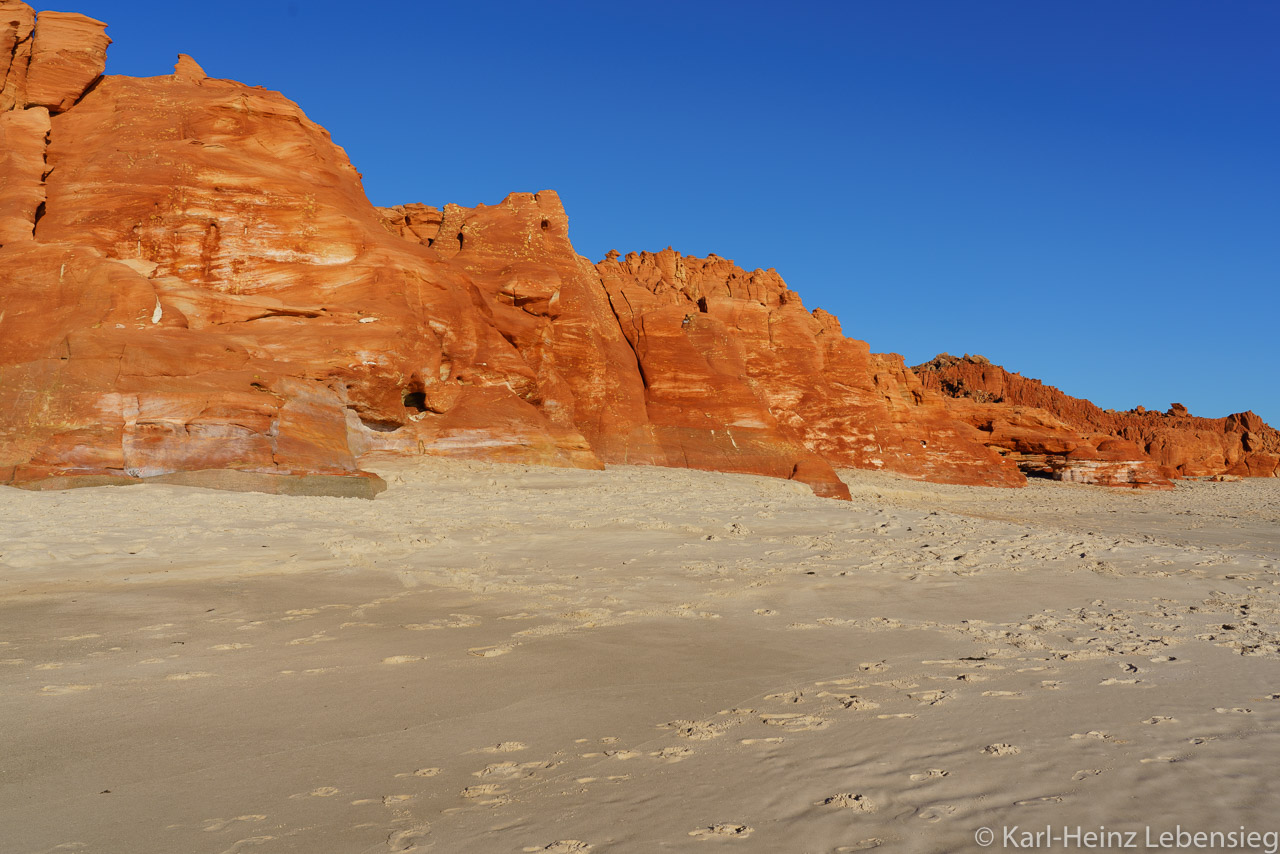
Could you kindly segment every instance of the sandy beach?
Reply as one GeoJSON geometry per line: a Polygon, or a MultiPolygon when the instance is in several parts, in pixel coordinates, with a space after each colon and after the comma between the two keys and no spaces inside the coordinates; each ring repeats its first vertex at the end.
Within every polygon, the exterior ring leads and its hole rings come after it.
{"type": "Polygon", "coordinates": [[[853,503],[817,499],[801,484],[756,477],[633,466],[590,471],[437,460],[374,466],[390,486],[376,501],[239,494],[157,485],[36,493],[0,488],[0,850],[22,854],[228,854],[422,852],[795,852],[1008,850],[1005,828],[1097,831],[1280,831],[1275,760],[1280,754],[1280,480],[1180,484],[1170,493],[1135,493],[1033,480],[1025,490],[938,486],[887,475],[845,471],[853,503]],[[974,838],[985,827],[996,837],[984,850],[974,838]]]}

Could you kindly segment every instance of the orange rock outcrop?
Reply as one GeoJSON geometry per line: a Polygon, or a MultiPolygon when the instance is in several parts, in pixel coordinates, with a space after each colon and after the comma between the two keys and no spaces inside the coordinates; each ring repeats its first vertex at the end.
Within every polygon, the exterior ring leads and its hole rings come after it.
{"type": "Polygon", "coordinates": [[[1118,452],[1147,467],[1134,469],[1132,477],[1143,481],[1154,471],[1165,477],[1280,476],[1280,432],[1265,424],[1255,413],[1246,412],[1215,419],[1191,416],[1181,404],[1173,404],[1166,413],[1153,412],[1140,408],[1123,412],[1102,409],[1086,400],[1069,396],[1054,387],[1007,371],[982,357],[941,355],[914,369],[925,386],[947,395],[952,414],[984,430],[992,447],[1012,447],[1043,431],[1034,422],[1052,419],[1058,430],[1075,434],[1054,449],[1041,448],[1037,452],[1054,458],[1045,463],[1067,468],[1071,453],[1084,454],[1079,443],[1083,441],[1104,455],[1118,452]]]}
{"type": "Polygon", "coordinates": [[[36,15],[30,7],[14,0],[0,0],[0,111],[30,107],[43,107],[54,113],[69,109],[101,75],[105,65],[106,51],[111,40],[105,35],[106,24],[80,14],[46,11],[36,15]]]}
{"type": "MultiPolygon", "coordinates": [[[[682,466],[792,478],[829,497],[848,498],[836,467],[875,468],[946,482],[1016,486],[1038,446],[1025,440],[1017,461],[990,448],[993,429],[923,383],[897,356],[872,354],[865,343],[844,337],[835,317],[808,309],[773,270],[744,271],[722,257],[694,258],[669,250],[587,261],[569,243],[567,216],[555,192],[514,193],[497,205],[373,208],[358,173],[329,135],[280,94],[208,77],[193,58],[180,54],[173,74],[151,78],[101,77],[108,38],[100,21],[0,2],[0,482],[35,488],[154,480],[280,492],[373,496],[383,485],[361,465],[379,454],[440,455],[598,468],[607,463],[682,466]]],[[[1071,447],[1083,469],[1120,471],[1131,448],[1094,442],[1071,447]]]]}

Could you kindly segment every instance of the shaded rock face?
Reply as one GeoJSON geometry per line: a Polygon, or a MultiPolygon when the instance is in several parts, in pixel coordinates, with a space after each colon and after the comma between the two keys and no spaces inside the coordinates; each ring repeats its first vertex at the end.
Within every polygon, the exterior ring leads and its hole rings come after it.
{"type": "MultiPolygon", "coordinates": [[[[975,407],[994,407],[993,412],[1036,409],[1073,432],[1099,450],[1108,440],[1123,443],[1106,445],[1111,449],[1123,449],[1167,477],[1280,476],[1280,432],[1270,427],[1251,411],[1214,419],[1191,416],[1183,405],[1174,403],[1166,413],[1150,412],[1140,408],[1126,412],[1104,410],[1086,400],[1066,395],[1056,388],[1010,372],[979,357],[958,358],[944,354],[914,369],[924,385],[948,396],[952,413],[971,424],[982,420],[975,407]]],[[[989,444],[1008,443],[1010,428],[1001,435],[989,429],[989,444]]],[[[1024,425],[1026,432],[1035,432],[1033,425],[1024,425]]]]}

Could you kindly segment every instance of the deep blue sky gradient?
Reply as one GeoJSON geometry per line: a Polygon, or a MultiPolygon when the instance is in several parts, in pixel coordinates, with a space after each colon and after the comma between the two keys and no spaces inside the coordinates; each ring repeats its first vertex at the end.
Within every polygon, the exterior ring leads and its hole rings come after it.
{"type": "Polygon", "coordinates": [[[861,0],[831,4],[600,2],[349,3],[225,0],[216,4],[77,0],[69,7],[110,23],[109,74],[169,74],[178,51],[193,55],[210,74],[283,91],[345,146],[373,203],[495,203],[509,192],[557,189],[567,206],[576,249],[595,261],[611,249],[718,253],[747,268],[775,267],[807,302],[838,314],[847,334],[920,363],[941,351],[975,353],[1108,407],[1187,405],[1196,414],[1219,416],[1250,407],[1280,427],[1280,34],[1280,2],[1202,0],[861,0]]]}

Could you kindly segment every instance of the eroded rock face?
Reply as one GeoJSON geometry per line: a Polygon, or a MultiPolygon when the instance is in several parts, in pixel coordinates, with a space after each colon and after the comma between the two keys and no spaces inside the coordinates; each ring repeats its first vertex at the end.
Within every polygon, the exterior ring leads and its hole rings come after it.
{"type": "MultiPolygon", "coordinates": [[[[685,257],[671,250],[588,262],[569,242],[567,216],[555,192],[515,193],[497,205],[373,208],[344,152],[292,102],[276,93],[208,77],[193,58],[180,54],[172,75],[143,79],[101,76],[107,40],[101,22],[0,0],[0,481],[35,488],[157,480],[272,491],[372,496],[381,486],[360,464],[378,454],[441,455],[596,468],[608,463],[684,466],[796,479],[829,497],[848,498],[836,466],[882,469],[945,482],[1017,486],[1035,456],[1063,477],[1133,483],[1151,480],[1130,446],[1087,440],[1062,422],[1043,428],[1018,417],[958,412],[893,355],[872,354],[824,311],[809,311],[773,270],[744,271],[726,259],[685,257]]],[[[1231,426],[1245,452],[1235,470],[1265,467],[1270,430],[1241,415],[1231,426]]]]}
{"type": "Polygon", "coordinates": [[[871,355],[866,343],[844,338],[835,318],[824,312],[809,312],[774,270],[746,272],[724,258],[691,258],[670,250],[610,257],[597,265],[603,286],[644,377],[648,410],[661,444],[676,458],[713,460],[736,456],[745,439],[763,447],[779,441],[795,442],[830,465],[895,471],[936,481],[1014,486],[1024,482],[1018,471],[982,446],[976,431],[948,416],[941,400],[925,391],[897,356],[871,355]]]}
{"type": "Polygon", "coordinates": [[[980,357],[957,358],[944,354],[915,369],[924,384],[949,396],[953,413],[971,422],[974,403],[1001,408],[1037,408],[1085,438],[1091,436],[1096,447],[1105,439],[1122,440],[1127,451],[1131,447],[1166,477],[1210,477],[1219,475],[1280,476],[1280,434],[1250,411],[1216,419],[1191,416],[1181,404],[1175,404],[1165,413],[1149,412],[1141,408],[1125,412],[1101,409],[1087,400],[1072,397],[1049,385],[1010,372],[980,357]]]}
{"type": "Polygon", "coordinates": [[[106,50],[111,41],[105,34],[106,24],[80,14],[46,11],[37,16],[28,5],[11,0],[0,0],[0,110],[33,106],[45,108],[54,113],[65,111],[75,104],[105,69],[106,50]]]}
{"type": "Polygon", "coordinates": [[[26,84],[30,61],[36,16],[34,10],[24,3],[13,0],[0,0],[0,112],[25,106],[26,84]]]}
{"type": "Polygon", "coordinates": [[[806,482],[820,495],[847,499],[848,493],[829,463],[780,426],[731,365],[722,371],[686,364],[670,376],[649,373],[638,355],[598,269],[576,253],[567,238],[567,218],[555,192],[514,194],[499,205],[468,209],[448,204],[442,212],[418,205],[380,211],[389,230],[434,249],[468,274],[483,312],[515,347],[531,370],[538,405],[548,418],[579,430],[601,460],[610,463],[667,465],[768,475],[806,482]],[[673,402],[668,391],[679,384],[690,392],[673,402]]]}
{"type": "Polygon", "coordinates": [[[1025,475],[1078,483],[1149,490],[1172,489],[1173,484],[1162,470],[1131,442],[1104,434],[1084,434],[1046,410],[1035,407],[961,398],[949,401],[949,410],[953,416],[979,430],[987,446],[1015,464],[1025,475]]]}
{"type": "Polygon", "coordinates": [[[45,201],[44,175],[47,169],[45,158],[47,139],[51,126],[48,110],[41,106],[28,109],[0,113],[0,247],[17,242],[33,240],[34,227],[45,201]]]}
{"type": "Polygon", "coordinates": [[[148,79],[106,78],[74,107],[52,119],[45,209],[32,240],[8,243],[0,251],[0,279],[5,282],[0,350],[0,470],[16,483],[62,476],[150,477],[173,472],[224,468],[258,473],[362,476],[354,458],[395,434],[394,447],[415,453],[457,454],[596,467],[601,464],[579,432],[546,419],[535,406],[532,370],[480,310],[466,274],[430,251],[388,233],[362,192],[358,174],[324,131],[281,95],[205,78],[180,67],[181,75],[148,79]]]}

